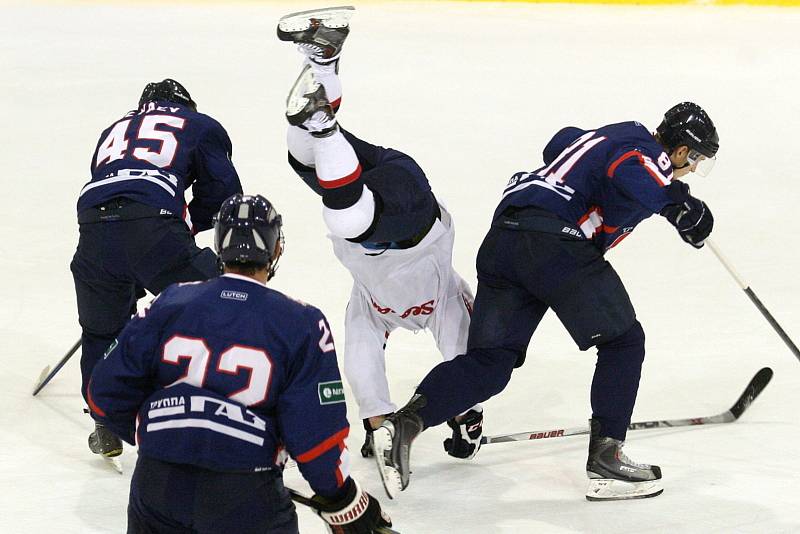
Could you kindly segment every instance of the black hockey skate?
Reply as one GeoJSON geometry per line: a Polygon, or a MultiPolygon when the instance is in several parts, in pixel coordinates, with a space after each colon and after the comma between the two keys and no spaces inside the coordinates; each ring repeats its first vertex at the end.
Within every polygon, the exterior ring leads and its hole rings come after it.
{"type": "Polygon", "coordinates": [[[122,454],[123,448],[122,441],[102,424],[95,422],[95,431],[91,433],[88,439],[88,444],[91,452],[102,455],[107,458],[113,458],[122,454]]]}
{"type": "Polygon", "coordinates": [[[373,432],[375,458],[384,487],[388,497],[392,499],[408,486],[410,477],[410,453],[411,443],[423,431],[423,423],[416,411],[427,403],[425,398],[417,393],[407,405],[397,412],[388,416],[381,426],[373,432]]]}
{"type": "Polygon", "coordinates": [[[590,419],[591,432],[588,457],[586,469],[590,481],[586,496],[587,500],[594,501],[633,499],[655,497],[663,492],[661,484],[661,471],[659,466],[636,463],[630,460],[622,451],[625,442],[608,437],[600,436],[600,423],[594,419],[590,419]]]}
{"type": "Polygon", "coordinates": [[[352,16],[355,8],[351,6],[340,6],[299,12],[286,15],[280,19],[277,29],[277,35],[280,40],[293,42],[299,45],[304,54],[312,61],[321,64],[326,64],[336,60],[341,51],[349,31],[349,20],[352,16]]]}
{"type": "Polygon", "coordinates": [[[324,87],[315,79],[314,74],[310,66],[306,65],[291,89],[286,101],[286,119],[292,126],[299,126],[310,131],[314,137],[326,137],[332,135],[338,128],[334,111],[327,97],[324,87]]]}
{"type": "Polygon", "coordinates": [[[479,405],[458,417],[462,420],[460,422],[453,418],[447,421],[447,425],[452,429],[453,433],[452,437],[445,440],[443,444],[446,452],[451,456],[464,459],[472,459],[479,451],[481,444],[483,417],[482,409],[479,405]]]}

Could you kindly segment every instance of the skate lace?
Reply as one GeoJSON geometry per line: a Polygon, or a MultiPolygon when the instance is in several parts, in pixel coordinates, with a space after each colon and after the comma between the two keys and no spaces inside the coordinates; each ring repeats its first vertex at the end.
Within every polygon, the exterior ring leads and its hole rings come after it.
{"type": "Polygon", "coordinates": [[[621,442],[617,451],[617,459],[621,462],[640,469],[650,469],[651,465],[644,463],[639,463],[632,460],[624,453],[623,448],[625,444],[621,442]]]}
{"type": "Polygon", "coordinates": [[[316,111],[304,124],[311,132],[325,130],[333,127],[336,123],[336,118],[330,116],[324,111],[316,111]]]}
{"type": "Polygon", "coordinates": [[[324,52],[323,48],[317,45],[309,43],[299,43],[297,46],[298,50],[305,55],[310,57],[321,58],[324,52]]]}

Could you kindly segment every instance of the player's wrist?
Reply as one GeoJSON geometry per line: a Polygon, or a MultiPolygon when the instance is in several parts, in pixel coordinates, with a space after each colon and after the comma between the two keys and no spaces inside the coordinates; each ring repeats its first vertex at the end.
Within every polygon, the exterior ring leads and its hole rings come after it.
{"type": "Polygon", "coordinates": [[[348,477],[340,488],[336,492],[329,494],[324,494],[318,493],[314,495],[313,500],[318,504],[321,511],[326,512],[334,512],[342,509],[354,499],[359,489],[352,477],[348,477]]]}

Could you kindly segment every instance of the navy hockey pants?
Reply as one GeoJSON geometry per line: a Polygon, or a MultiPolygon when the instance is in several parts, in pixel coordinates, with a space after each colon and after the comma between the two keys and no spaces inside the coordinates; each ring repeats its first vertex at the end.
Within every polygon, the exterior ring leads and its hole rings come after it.
{"type": "Polygon", "coordinates": [[[225,473],[210,471],[193,466],[168,463],[144,457],[140,455],[132,478],[128,510],[128,534],[299,534],[295,506],[283,484],[282,474],[274,471],[255,473],[225,473]]]}
{"type": "Polygon", "coordinates": [[[615,271],[591,242],[554,234],[492,227],[486,237],[477,256],[478,285],[470,329],[467,353],[435,367],[416,390],[427,398],[427,405],[418,411],[426,427],[437,425],[502,391],[510,380],[512,370],[523,364],[530,339],[546,311],[551,307],[582,351],[597,345],[598,358],[591,390],[592,415],[600,421],[602,435],[624,439],[635,402],[644,354],[644,335],[624,286],[615,271]]]}
{"type": "Polygon", "coordinates": [[[126,220],[127,214],[141,214],[156,209],[123,199],[116,199],[107,204],[104,213],[113,219],[116,214],[119,219],[80,224],[80,234],[78,246],[70,265],[76,290],[79,320],[82,330],[82,354],[81,358],[82,390],[85,399],[87,385],[93,368],[136,310],[137,299],[145,296],[145,289],[156,295],[172,283],[203,280],[216,276],[218,272],[217,257],[210,248],[200,249],[183,221],[172,216],[152,216],[126,220]]]}
{"type": "Polygon", "coordinates": [[[373,243],[403,242],[426,234],[439,212],[438,204],[424,172],[412,157],[398,150],[375,145],[360,139],[348,131],[341,131],[354,150],[363,171],[359,180],[343,188],[325,189],[319,185],[315,170],[302,164],[289,154],[289,163],[308,186],[323,198],[325,205],[334,209],[341,209],[349,206],[360,197],[364,184],[374,193],[378,205],[379,215],[363,240],[373,243]]]}

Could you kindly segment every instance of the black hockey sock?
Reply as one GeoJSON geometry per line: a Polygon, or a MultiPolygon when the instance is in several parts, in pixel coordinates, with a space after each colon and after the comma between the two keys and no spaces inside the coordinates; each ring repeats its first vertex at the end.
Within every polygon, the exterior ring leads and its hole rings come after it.
{"type": "Polygon", "coordinates": [[[645,353],[644,343],[646,338],[640,324],[637,320],[628,331],[610,342],[598,345],[598,358],[591,388],[591,401],[593,416],[601,423],[601,435],[624,441],[637,395],[642,364],[645,353]]]}

